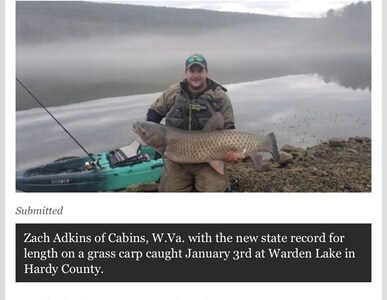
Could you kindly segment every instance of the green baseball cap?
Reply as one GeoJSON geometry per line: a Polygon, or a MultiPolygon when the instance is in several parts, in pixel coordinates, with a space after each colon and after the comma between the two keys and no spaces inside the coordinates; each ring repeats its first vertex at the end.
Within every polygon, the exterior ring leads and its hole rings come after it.
{"type": "Polygon", "coordinates": [[[194,54],[193,54],[187,58],[185,64],[186,68],[190,68],[192,65],[197,64],[204,68],[207,68],[207,64],[206,59],[200,54],[196,53],[194,54]]]}

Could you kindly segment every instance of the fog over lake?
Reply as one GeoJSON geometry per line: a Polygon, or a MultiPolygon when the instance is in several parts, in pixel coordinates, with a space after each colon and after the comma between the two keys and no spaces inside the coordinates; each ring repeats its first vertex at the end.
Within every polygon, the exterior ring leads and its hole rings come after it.
{"type": "MultiPolygon", "coordinates": [[[[166,87],[184,78],[184,61],[191,53],[198,52],[207,57],[210,77],[226,86],[233,103],[237,129],[253,131],[260,135],[273,131],[277,136],[279,147],[285,144],[306,147],[333,137],[371,136],[371,91],[370,4],[354,6],[358,11],[334,13],[328,18],[287,18],[261,15],[119,5],[78,2],[63,2],[17,1],[16,75],[89,152],[96,153],[124,145],[132,139],[131,125],[134,121],[143,120],[150,105],[166,87]]],[[[85,154],[18,83],[16,89],[16,166],[18,170],[49,162],[60,157],[85,154]]]]}
{"type": "MultiPolygon", "coordinates": [[[[109,39],[97,41],[57,43],[32,46],[20,46],[17,50],[17,76],[27,86],[48,106],[55,106],[115,96],[134,95],[161,91],[174,82],[181,80],[184,75],[184,64],[186,57],[196,51],[204,54],[208,62],[210,75],[223,84],[236,83],[296,74],[317,73],[331,80],[335,80],[348,87],[359,88],[370,88],[371,78],[370,53],[361,49],[347,50],[337,49],[332,53],[334,49],[298,49],[266,48],[213,50],[206,47],[186,47],[182,50],[169,50],[168,46],[156,43],[158,51],[154,50],[154,40],[138,36],[133,41],[138,43],[136,47],[129,47],[130,41],[125,42],[109,39]]],[[[18,85],[16,109],[21,110],[38,107],[38,104],[18,85]]],[[[170,40],[170,44],[180,44],[178,40],[174,41],[170,40]]]]}

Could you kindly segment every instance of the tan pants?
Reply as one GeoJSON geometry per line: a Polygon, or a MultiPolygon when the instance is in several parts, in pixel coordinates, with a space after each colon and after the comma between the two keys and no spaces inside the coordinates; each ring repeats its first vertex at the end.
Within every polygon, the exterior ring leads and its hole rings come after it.
{"type": "Polygon", "coordinates": [[[165,158],[164,166],[160,181],[159,188],[159,192],[190,192],[195,190],[201,192],[224,192],[228,187],[228,174],[222,175],[217,172],[207,163],[195,164],[184,164],[176,163],[165,158]]]}

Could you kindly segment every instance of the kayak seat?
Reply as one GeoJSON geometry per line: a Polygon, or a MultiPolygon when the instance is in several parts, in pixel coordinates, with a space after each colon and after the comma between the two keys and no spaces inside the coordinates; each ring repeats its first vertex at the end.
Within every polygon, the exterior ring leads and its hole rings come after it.
{"type": "Polygon", "coordinates": [[[129,145],[115,150],[110,152],[109,159],[109,161],[112,167],[133,165],[144,162],[145,161],[150,161],[150,158],[148,154],[142,154],[140,150],[141,150],[141,145],[139,144],[134,144],[134,146],[133,143],[129,145]]]}

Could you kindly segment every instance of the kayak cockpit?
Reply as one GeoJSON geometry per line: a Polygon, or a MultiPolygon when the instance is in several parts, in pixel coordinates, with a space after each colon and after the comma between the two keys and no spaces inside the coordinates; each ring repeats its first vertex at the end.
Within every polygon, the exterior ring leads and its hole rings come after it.
{"type": "Polygon", "coordinates": [[[144,184],[158,181],[160,177],[163,165],[163,160],[155,150],[151,147],[142,145],[135,140],[127,145],[113,150],[100,153],[96,155],[91,154],[87,157],[65,157],[58,159],[51,163],[16,172],[16,189],[21,191],[32,192],[82,192],[105,191],[116,191],[124,189],[129,186],[135,184],[144,184]]]}

